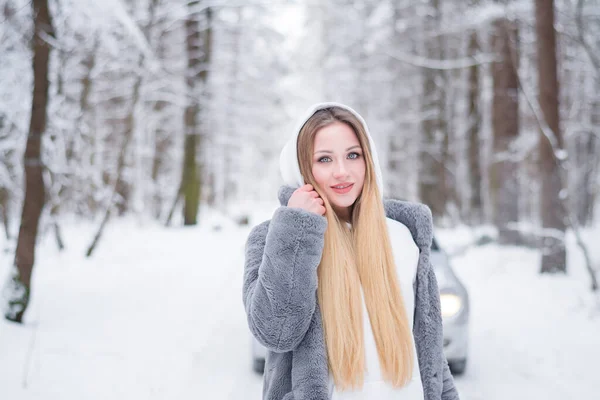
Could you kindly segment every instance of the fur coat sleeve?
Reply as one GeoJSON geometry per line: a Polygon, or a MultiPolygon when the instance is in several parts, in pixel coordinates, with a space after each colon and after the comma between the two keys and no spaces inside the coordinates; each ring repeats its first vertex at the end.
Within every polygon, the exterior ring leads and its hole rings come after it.
{"type": "Polygon", "coordinates": [[[282,206],[276,210],[271,220],[256,226],[250,234],[246,246],[243,298],[250,329],[259,342],[272,351],[277,352],[285,352],[294,350],[301,341],[309,327],[315,309],[317,298],[317,268],[321,259],[327,222],[324,217],[301,209],[282,206]]]}

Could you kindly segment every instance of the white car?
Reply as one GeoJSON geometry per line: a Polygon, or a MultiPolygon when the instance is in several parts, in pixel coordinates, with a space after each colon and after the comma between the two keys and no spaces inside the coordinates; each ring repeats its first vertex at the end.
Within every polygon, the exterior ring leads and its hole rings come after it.
{"type": "MultiPolygon", "coordinates": [[[[463,374],[466,368],[468,353],[469,298],[466,289],[456,276],[451,268],[447,254],[439,246],[434,237],[431,249],[431,260],[437,279],[440,296],[443,321],[444,351],[450,367],[452,374],[457,375],[463,374]]],[[[253,370],[261,375],[264,371],[265,361],[267,350],[251,334],[252,344],[252,350],[253,370]]]]}

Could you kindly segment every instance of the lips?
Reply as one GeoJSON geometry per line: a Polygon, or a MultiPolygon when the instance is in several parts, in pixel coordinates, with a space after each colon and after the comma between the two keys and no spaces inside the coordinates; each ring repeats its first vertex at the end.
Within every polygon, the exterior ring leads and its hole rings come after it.
{"type": "Polygon", "coordinates": [[[347,193],[353,188],[354,184],[352,183],[345,182],[338,185],[332,186],[331,187],[331,188],[334,192],[339,194],[343,194],[347,193]]]}

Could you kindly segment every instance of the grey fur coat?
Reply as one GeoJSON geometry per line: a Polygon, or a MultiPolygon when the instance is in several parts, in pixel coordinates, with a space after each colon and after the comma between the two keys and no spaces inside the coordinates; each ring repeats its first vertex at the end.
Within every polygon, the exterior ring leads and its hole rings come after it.
{"type": "MultiPolygon", "coordinates": [[[[327,223],[325,217],[297,208],[285,207],[295,188],[284,186],[279,190],[279,199],[282,206],[276,210],[271,220],[263,222],[251,231],[246,245],[243,300],[251,333],[268,349],[264,375],[263,400],[327,400],[329,395],[328,386],[329,375],[322,323],[316,292],[317,286],[317,268],[320,262],[327,223]]],[[[408,227],[420,251],[415,288],[415,310],[413,330],[425,400],[459,400],[458,395],[443,352],[442,322],[438,289],[434,272],[429,259],[432,236],[432,219],[430,210],[425,205],[394,200],[384,200],[387,217],[397,220],[408,227]]]]}

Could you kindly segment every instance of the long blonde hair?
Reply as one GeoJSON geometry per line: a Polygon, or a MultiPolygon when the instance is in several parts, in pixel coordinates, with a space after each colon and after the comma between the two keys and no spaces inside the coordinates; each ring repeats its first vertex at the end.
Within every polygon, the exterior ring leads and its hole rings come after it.
{"type": "Polygon", "coordinates": [[[414,355],[410,328],[398,280],[381,194],[378,186],[369,142],[364,127],[353,113],[337,106],[317,111],[303,126],[298,136],[297,153],[301,172],[306,182],[312,184],[324,200],[328,224],[321,262],[318,268],[318,299],[321,310],[329,365],[336,387],[342,390],[361,388],[364,382],[365,360],[361,285],[377,349],[383,378],[396,387],[404,386],[412,377],[414,355]],[[353,129],[363,150],[366,168],[363,190],[353,205],[351,217],[352,229],[339,219],[316,182],[312,173],[312,163],[315,137],[318,130],[335,122],[345,123],[353,129]]]}

